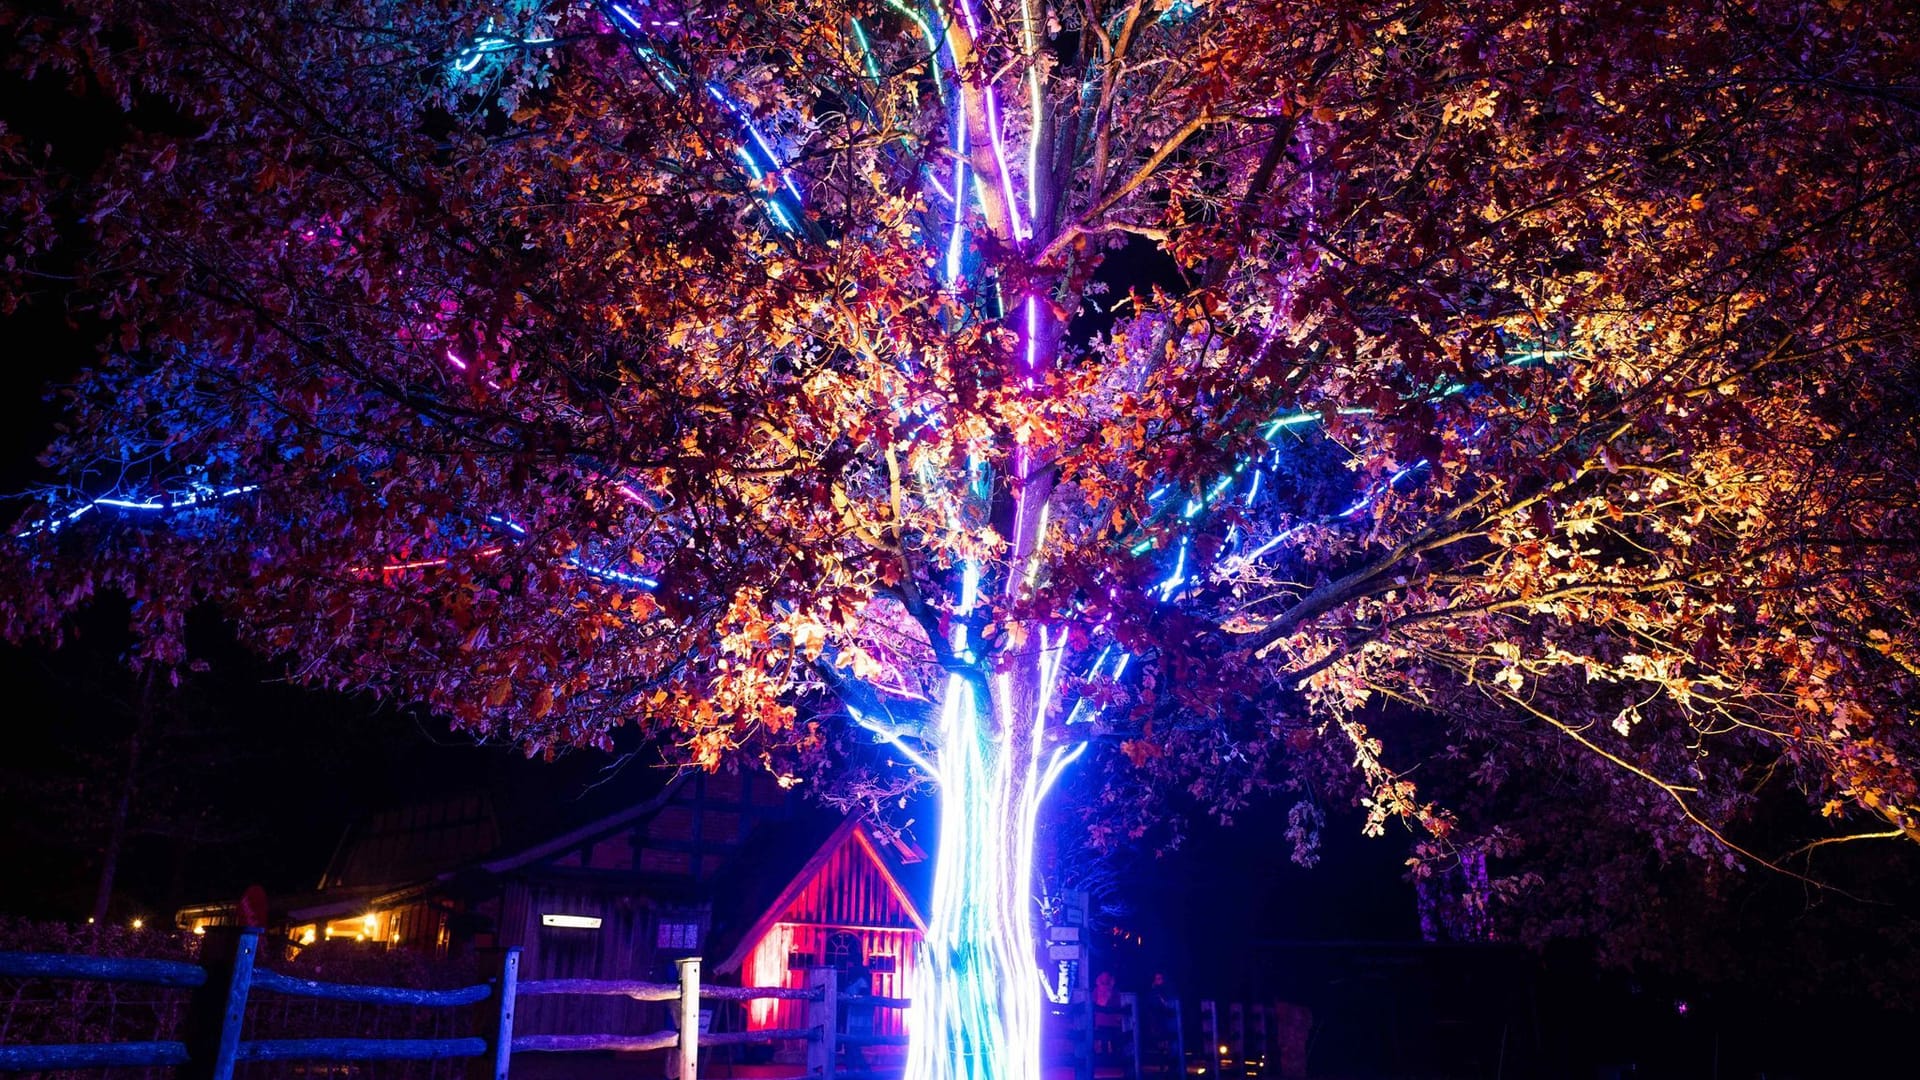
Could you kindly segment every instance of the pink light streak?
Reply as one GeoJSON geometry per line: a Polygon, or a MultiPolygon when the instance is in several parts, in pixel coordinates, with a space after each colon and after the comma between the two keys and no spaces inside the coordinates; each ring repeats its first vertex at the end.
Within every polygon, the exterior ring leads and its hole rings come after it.
{"type": "Polygon", "coordinates": [[[1007,163],[999,124],[997,100],[991,87],[983,87],[986,106],[986,113],[992,150],[997,165],[1013,238],[1017,241],[1024,241],[1030,238],[1030,231],[1022,221],[1014,192],[1010,169],[1007,163]]]}
{"type": "MultiPolygon", "coordinates": [[[[991,85],[982,84],[991,147],[997,166],[1009,218],[1009,225],[1014,241],[1029,240],[1030,232],[1021,220],[1000,131],[998,102],[991,85]]],[[[979,24],[971,0],[960,0],[960,8],[970,36],[975,42],[980,34],[979,24]]],[[[956,54],[954,61],[958,76],[958,59],[956,54]]]]}
{"type": "MultiPolygon", "coordinates": [[[[400,573],[424,569],[443,567],[451,564],[453,556],[351,567],[348,572],[363,575],[400,573]]],[[[504,545],[493,545],[473,551],[475,558],[486,558],[500,554],[504,549],[504,545]]]]}
{"type": "MultiPolygon", "coordinates": [[[[469,363],[461,359],[455,352],[451,346],[445,352],[446,360],[460,372],[464,374],[469,368],[469,363]]],[[[489,376],[483,380],[489,388],[497,391],[501,389],[501,384],[489,376]]]]}

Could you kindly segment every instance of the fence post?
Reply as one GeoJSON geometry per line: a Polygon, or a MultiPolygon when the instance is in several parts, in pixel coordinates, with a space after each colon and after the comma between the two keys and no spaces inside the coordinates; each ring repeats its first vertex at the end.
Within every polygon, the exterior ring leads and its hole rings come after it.
{"type": "Polygon", "coordinates": [[[208,972],[207,982],[192,995],[185,1027],[188,1061],[178,1074],[184,1080],[232,1080],[252,976],[262,932],[258,927],[211,927],[201,941],[200,963],[208,972]]]}
{"type": "Polygon", "coordinates": [[[1071,1036],[1073,1042],[1074,1080],[1093,1080],[1095,1073],[1095,1023],[1096,1011],[1091,994],[1084,985],[1084,964],[1082,974],[1069,995],[1068,1013],[1071,1036]]]}
{"type": "Polygon", "coordinates": [[[1228,1005],[1228,1037],[1226,1041],[1231,1048],[1236,1074],[1243,1076],[1248,1075],[1247,1068],[1246,1017],[1244,1003],[1235,1001],[1228,1005]]]}
{"type": "Polygon", "coordinates": [[[488,959],[494,968],[491,980],[494,985],[493,1010],[483,1005],[476,1009],[476,1033],[487,1041],[487,1053],[470,1061],[466,1070],[469,1080],[508,1080],[514,1021],[517,998],[517,978],[522,950],[521,946],[510,946],[488,959]]]}
{"type": "Polygon", "coordinates": [[[815,1032],[808,1042],[807,1053],[807,1071],[810,1077],[831,1080],[835,1069],[837,1042],[837,970],[830,967],[810,968],[809,987],[819,992],[819,999],[807,1003],[807,1026],[815,1032]]]}
{"type": "Polygon", "coordinates": [[[1221,1062],[1224,1045],[1221,1041],[1222,1034],[1217,1003],[1211,1000],[1202,1000],[1200,1004],[1202,1029],[1206,1037],[1206,1059],[1209,1064],[1206,1072],[1214,1080],[1221,1080],[1221,1062]]]}
{"type": "Polygon", "coordinates": [[[1126,1024],[1130,1034],[1131,1061],[1132,1065],[1130,1075],[1133,1080],[1141,1080],[1144,1076],[1142,1052],[1142,1028],[1139,995],[1134,993],[1122,993],[1119,997],[1128,1014],[1126,1024]]]}
{"type": "Polygon", "coordinates": [[[1269,1003],[1255,1002],[1248,1005],[1251,1011],[1253,1031],[1249,1036],[1249,1053],[1254,1055],[1263,1073],[1267,1070],[1270,1057],[1276,1056],[1272,1053],[1273,1040],[1272,1038],[1274,1009],[1269,1003]]]}
{"type": "Polygon", "coordinates": [[[673,1055],[672,1074],[675,1080],[697,1080],[700,1006],[701,961],[699,957],[688,957],[676,961],[680,988],[679,1011],[679,1041],[673,1055]]]}
{"type": "Polygon", "coordinates": [[[1177,1073],[1184,1079],[1187,1075],[1187,1056],[1185,1050],[1185,1030],[1182,1000],[1176,996],[1172,1003],[1173,1009],[1174,1051],[1177,1064],[1177,1073]]]}

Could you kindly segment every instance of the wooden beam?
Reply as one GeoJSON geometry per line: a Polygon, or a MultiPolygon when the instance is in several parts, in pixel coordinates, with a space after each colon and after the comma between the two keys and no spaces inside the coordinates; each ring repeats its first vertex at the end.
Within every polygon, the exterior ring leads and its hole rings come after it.
{"type": "Polygon", "coordinates": [[[181,1066],[188,1063],[187,1047],[182,1042],[120,1042],[122,1043],[14,1045],[0,1046],[0,1072],[18,1071],[40,1073],[79,1069],[123,1067],[181,1066]]]}
{"type": "Polygon", "coordinates": [[[208,972],[200,966],[176,961],[117,958],[46,953],[0,952],[0,977],[54,978],[138,983],[148,985],[194,988],[206,985],[208,972]]]}
{"type": "Polygon", "coordinates": [[[238,928],[222,927],[210,929],[202,940],[201,961],[207,972],[207,982],[193,994],[187,1019],[186,1041],[189,1059],[179,1072],[183,1080],[231,1080],[239,1054],[242,1027],[262,930],[257,927],[238,928]]]}
{"type": "Polygon", "coordinates": [[[294,996],[379,1005],[407,1005],[437,1007],[474,1004],[493,996],[492,987],[483,984],[447,990],[421,990],[391,987],[335,983],[297,978],[265,969],[257,969],[253,974],[253,988],[294,996]]]}
{"type": "Polygon", "coordinates": [[[807,1045],[807,1073],[814,1080],[831,1080],[834,1074],[837,1044],[836,1022],[837,1018],[837,972],[830,968],[817,968],[809,971],[809,987],[819,993],[819,999],[809,1003],[806,1012],[806,1023],[813,1032],[807,1045]]]}
{"type": "Polygon", "coordinates": [[[680,985],[679,1018],[680,1035],[676,1056],[676,1080],[698,1080],[698,1054],[700,1010],[701,959],[697,956],[680,959],[676,962],[680,985]]]}
{"type": "Polygon", "coordinates": [[[467,1072],[469,1080],[507,1080],[513,1044],[513,1031],[518,993],[518,975],[522,951],[521,947],[513,946],[499,951],[498,955],[489,958],[494,964],[495,1008],[479,1010],[476,1017],[477,1033],[486,1040],[487,1051],[470,1065],[467,1072]]]}

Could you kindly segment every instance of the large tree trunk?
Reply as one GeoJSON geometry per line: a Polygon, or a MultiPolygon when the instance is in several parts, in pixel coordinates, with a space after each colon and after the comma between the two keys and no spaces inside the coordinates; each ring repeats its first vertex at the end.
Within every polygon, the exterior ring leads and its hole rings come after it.
{"type": "MultiPolygon", "coordinates": [[[[950,675],[942,702],[939,748],[940,821],[933,897],[914,1001],[907,1080],[1039,1080],[1044,992],[1035,939],[1034,851],[1039,809],[1057,773],[1071,759],[1064,747],[1052,745],[1048,725],[1065,640],[1051,641],[1045,625],[1008,625],[999,656],[973,676],[950,675]]],[[[1004,497],[1010,499],[1005,575],[999,586],[1007,602],[1017,601],[1029,588],[1044,541],[1053,474],[1038,465],[1025,438],[1012,438],[1004,497]]],[[[1003,244],[1021,243],[1016,197],[999,153],[990,113],[991,91],[971,75],[962,79],[975,170],[984,178],[999,172],[1002,185],[978,184],[982,219],[1003,244]]],[[[1009,306],[1006,319],[1021,337],[1008,372],[1030,394],[1044,393],[1043,375],[1052,368],[1064,329],[1036,292],[1009,306]]],[[[1039,181],[1036,176],[1028,188],[1027,225],[1038,229],[1039,181]]],[[[965,617],[973,611],[972,591],[965,587],[955,614],[965,617]]],[[[963,629],[953,651],[963,657],[971,655],[963,629]]],[[[966,58],[955,51],[955,69],[966,69],[966,58]]]]}
{"type": "Polygon", "coordinates": [[[1018,690],[1019,684],[1038,685],[1045,676],[1031,669],[1027,679],[996,678],[990,702],[965,678],[950,679],[942,711],[939,830],[934,892],[917,985],[907,1075],[910,1080],[1038,1080],[1043,993],[1036,953],[1032,867],[1038,810],[1052,776],[1042,767],[1044,703],[1018,690]]]}

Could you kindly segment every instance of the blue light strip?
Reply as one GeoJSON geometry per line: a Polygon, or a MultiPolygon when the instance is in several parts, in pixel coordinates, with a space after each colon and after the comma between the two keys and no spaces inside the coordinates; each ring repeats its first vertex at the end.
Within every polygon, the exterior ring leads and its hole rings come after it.
{"type": "Polygon", "coordinates": [[[157,497],[135,498],[100,496],[49,522],[26,529],[20,535],[34,535],[42,531],[53,533],[98,509],[135,513],[150,513],[163,514],[197,509],[259,490],[260,485],[252,484],[217,490],[202,488],[157,497]]]}
{"type": "MultiPolygon", "coordinates": [[[[748,169],[749,177],[756,181],[773,174],[792,203],[784,206],[778,193],[764,194],[773,221],[784,233],[795,234],[801,232],[803,199],[790,170],[753,120],[750,111],[735,99],[717,82],[710,81],[703,85],[706,94],[733,116],[744,137],[740,154],[748,169]]],[[[648,26],[671,27],[680,25],[677,21],[645,22],[625,5],[614,0],[601,0],[600,5],[615,30],[667,90],[678,93],[687,79],[652,42],[648,26]]]]}

